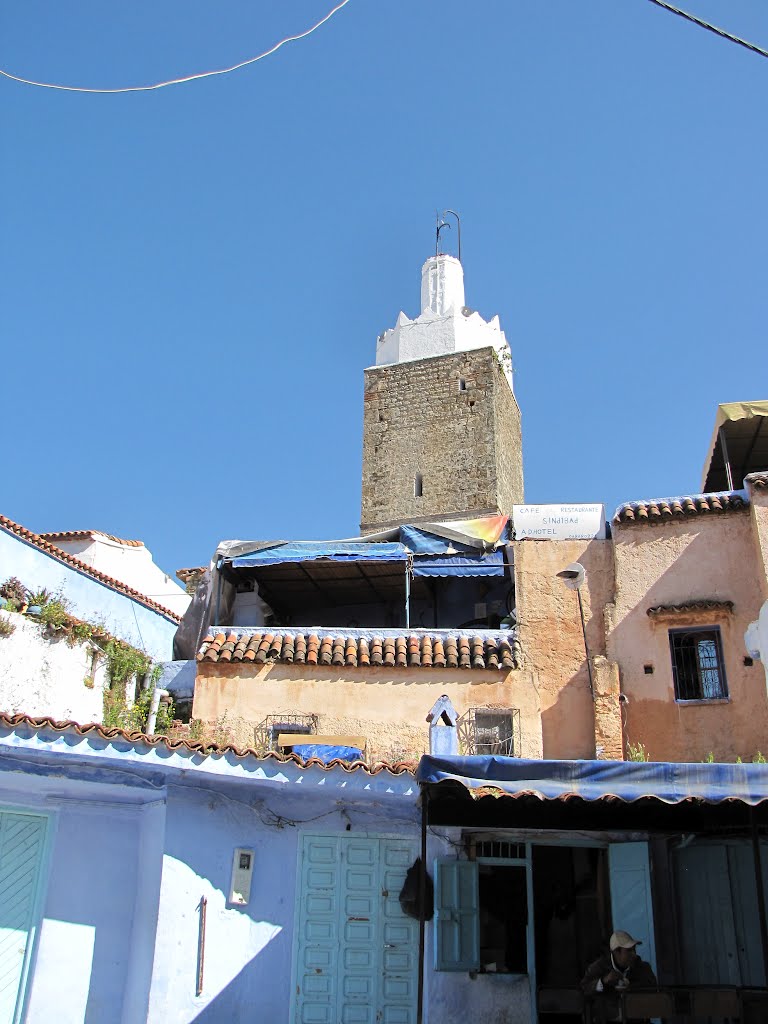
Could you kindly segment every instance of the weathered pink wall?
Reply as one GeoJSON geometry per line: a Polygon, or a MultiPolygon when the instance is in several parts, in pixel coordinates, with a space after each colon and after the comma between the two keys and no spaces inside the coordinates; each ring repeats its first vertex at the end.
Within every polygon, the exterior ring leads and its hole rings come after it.
{"type": "Polygon", "coordinates": [[[540,712],[537,691],[526,671],[502,672],[436,668],[396,669],[377,667],[354,669],[273,663],[259,666],[200,662],[198,669],[192,716],[211,724],[226,715],[225,727],[233,732],[233,738],[242,745],[254,745],[257,725],[268,715],[291,714],[318,715],[318,733],[326,735],[366,736],[368,760],[390,760],[417,758],[429,750],[429,726],[425,718],[439,696],[447,694],[460,715],[472,707],[512,707],[520,709],[522,757],[536,758],[542,757],[540,712]]]}
{"type": "Polygon", "coordinates": [[[725,514],[701,514],[662,525],[614,524],[614,544],[616,575],[615,607],[608,609],[607,655],[619,665],[622,690],[629,702],[624,706],[626,743],[643,744],[652,760],[702,761],[711,753],[717,761],[751,760],[758,750],[768,754],[768,701],[759,666],[745,667],[744,630],[758,613],[762,598],[760,560],[755,544],[754,508],[725,514]],[[720,626],[729,696],[728,702],[694,704],[675,701],[668,629],[687,626],[720,626]],[[646,614],[649,607],[683,604],[699,600],[732,601],[733,612],[698,611],[654,620],[646,614]],[[644,665],[652,665],[654,674],[645,674],[644,665]]]}

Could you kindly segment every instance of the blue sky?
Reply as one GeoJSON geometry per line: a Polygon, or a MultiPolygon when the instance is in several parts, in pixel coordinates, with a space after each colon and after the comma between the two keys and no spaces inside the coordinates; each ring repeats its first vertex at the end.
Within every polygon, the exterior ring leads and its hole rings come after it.
{"type": "MultiPolygon", "coordinates": [[[[419,269],[432,247],[436,207],[460,211],[468,303],[488,317],[497,312],[511,344],[523,421],[527,501],[620,501],[696,491],[718,402],[766,397],[766,307],[768,139],[765,130],[768,62],[640,0],[353,0],[317,33],[240,72],[148,93],[108,96],[54,92],[0,80],[0,308],[2,317],[0,511],[36,531],[90,528],[144,540],[165,570],[202,563],[222,537],[316,538],[353,536],[359,523],[363,368],[374,361],[376,336],[403,310],[418,313],[419,269]]],[[[235,63],[312,24],[330,9],[333,0],[167,0],[159,4],[14,2],[0,11],[0,67],[29,78],[96,87],[142,84],[235,63]]],[[[768,7],[763,0],[685,0],[686,8],[768,48],[768,7]]]]}

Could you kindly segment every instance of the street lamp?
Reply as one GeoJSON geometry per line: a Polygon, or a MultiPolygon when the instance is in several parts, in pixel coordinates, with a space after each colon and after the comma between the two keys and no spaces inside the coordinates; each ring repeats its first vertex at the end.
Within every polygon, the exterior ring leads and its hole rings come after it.
{"type": "Polygon", "coordinates": [[[581,589],[585,581],[585,569],[580,563],[576,562],[570,564],[563,570],[556,574],[557,578],[561,579],[568,588],[576,591],[578,600],[583,638],[591,693],[594,700],[594,688],[591,664],[586,632],[581,589]]]}

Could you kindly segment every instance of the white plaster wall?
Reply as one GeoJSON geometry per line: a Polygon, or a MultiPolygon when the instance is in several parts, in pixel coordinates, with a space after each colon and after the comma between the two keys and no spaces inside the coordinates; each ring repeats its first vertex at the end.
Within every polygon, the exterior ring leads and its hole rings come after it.
{"type": "Polygon", "coordinates": [[[762,604],[758,618],[750,624],[745,634],[745,646],[750,656],[761,660],[766,676],[766,687],[768,691],[768,600],[762,604]]]}
{"type": "Polygon", "coordinates": [[[0,616],[11,622],[16,628],[12,635],[0,638],[0,710],[34,716],[50,716],[60,720],[71,720],[80,723],[101,722],[103,718],[103,694],[108,684],[105,658],[97,658],[92,689],[86,686],[84,680],[91,674],[93,667],[93,649],[91,645],[68,646],[65,641],[48,639],[40,625],[20,614],[0,612],[0,616]]]}
{"type": "Polygon", "coordinates": [[[426,261],[422,269],[421,300],[421,313],[413,321],[401,312],[393,329],[385,331],[377,341],[376,365],[399,363],[491,346],[498,353],[511,390],[513,388],[510,349],[497,315],[487,322],[476,311],[466,311],[464,294],[463,271],[459,262],[455,258],[443,255],[426,261]]]}
{"type": "Polygon", "coordinates": [[[155,660],[169,660],[172,656],[173,639],[178,624],[171,620],[58,560],[0,528],[0,582],[12,576],[18,577],[24,585],[31,589],[44,587],[53,592],[60,591],[70,603],[72,614],[84,620],[102,622],[111,633],[150,655],[155,660]]]}
{"type": "Polygon", "coordinates": [[[144,546],[123,545],[104,537],[97,537],[92,539],[54,540],[54,544],[97,570],[124,583],[179,615],[183,615],[191,600],[191,596],[154,562],[151,552],[144,546]]]}

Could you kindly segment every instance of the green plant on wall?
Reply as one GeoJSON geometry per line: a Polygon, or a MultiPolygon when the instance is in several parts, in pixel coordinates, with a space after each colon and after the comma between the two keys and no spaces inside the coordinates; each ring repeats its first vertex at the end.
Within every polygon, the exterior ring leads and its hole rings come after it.
{"type": "Polygon", "coordinates": [[[627,745],[627,760],[637,762],[645,762],[649,761],[649,756],[647,750],[642,742],[635,743],[637,744],[629,743],[627,745]]]}
{"type": "Polygon", "coordinates": [[[105,654],[107,661],[107,672],[109,680],[111,686],[123,685],[132,677],[143,679],[151,669],[151,658],[119,639],[111,637],[105,647],[105,654]]]}
{"type": "Polygon", "coordinates": [[[53,594],[45,588],[41,588],[34,591],[29,591],[27,597],[28,603],[30,607],[38,607],[41,609],[53,599],[53,594]]]}
{"type": "MultiPolygon", "coordinates": [[[[129,707],[123,686],[114,686],[104,692],[104,707],[103,724],[109,728],[116,728],[131,732],[145,732],[154,688],[142,690],[133,704],[129,707]]],[[[171,727],[175,717],[174,703],[171,699],[168,703],[161,703],[158,709],[155,727],[155,734],[166,734],[171,727]]]]}
{"type": "Polygon", "coordinates": [[[42,606],[40,614],[40,621],[49,629],[54,631],[64,629],[69,625],[70,617],[66,601],[60,597],[55,597],[42,606]]]}

